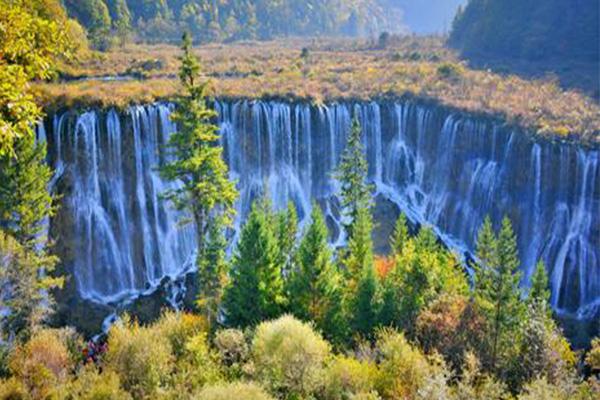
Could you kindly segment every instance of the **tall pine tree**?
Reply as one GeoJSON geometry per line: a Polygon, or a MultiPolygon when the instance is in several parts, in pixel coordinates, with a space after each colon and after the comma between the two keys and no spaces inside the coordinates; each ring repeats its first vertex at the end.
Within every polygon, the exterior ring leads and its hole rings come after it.
{"type": "Polygon", "coordinates": [[[344,213],[348,220],[345,224],[346,234],[351,238],[355,222],[358,217],[359,210],[363,208],[370,208],[371,202],[371,186],[367,183],[368,165],[365,155],[365,151],[362,141],[362,129],[356,116],[352,121],[351,129],[345,149],[342,155],[336,176],[341,186],[341,203],[344,213]]]}
{"type": "Polygon", "coordinates": [[[242,229],[239,242],[233,258],[230,274],[230,281],[225,291],[223,302],[226,324],[235,327],[245,327],[254,325],[264,320],[274,318],[281,314],[285,305],[284,286],[277,243],[272,222],[273,218],[269,205],[264,200],[254,204],[246,222],[242,229]]]}
{"type": "Polygon", "coordinates": [[[401,254],[404,246],[407,241],[410,237],[406,215],[403,213],[401,213],[395,224],[394,230],[390,239],[390,252],[391,256],[395,256],[401,254]]]}
{"type": "Polygon", "coordinates": [[[494,233],[490,220],[486,219],[478,237],[477,248],[477,254],[479,261],[476,278],[476,297],[480,306],[485,313],[488,323],[488,340],[490,361],[490,368],[495,371],[498,366],[498,361],[510,347],[513,340],[510,336],[515,333],[519,323],[523,316],[525,309],[521,297],[519,263],[515,236],[509,219],[504,217],[500,231],[496,237],[494,233]]]}
{"type": "Polygon", "coordinates": [[[187,33],[183,35],[182,55],[179,77],[186,94],[179,97],[177,107],[172,117],[179,130],[170,136],[167,147],[173,159],[161,167],[161,173],[165,179],[181,181],[183,184],[163,194],[164,198],[171,201],[177,209],[184,210],[190,213],[195,224],[197,243],[196,247],[199,283],[200,288],[207,291],[200,294],[199,303],[206,314],[210,325],[216,321],[223,280],[224,258],[223,253],[226,246],[222,237],[222,225],[229,225],[234,214],[234,203],[237,197],[236,185],[228,179],[228,168],[222,157],[223,150],[219,143],[218,127],[211,122],[216,116],[216,112],[208,108],[206,102],[208,82],[199,82],[200,65],[198,60],[192,52],[192,41],[187,33]],[[211,242],[207,250],[207,240],[211,242]]]}
{"type": "Polygon", "coordinates": [[[327,241],[328,233],[324,218],[319,205],[315,203],[311,214],[311,223],[305,233],[298,249],[298,264],[289,277],[289,299],[291,312],[299,318],[308,321],[314,321],[317,328],[323,332],[328,339],[339,342],[343,333],[345,323],[340,302],[342,290],[340,276],[332,261],[332,255],[327,241]]]}
{"type": "Polygon", "coordinates": [[[282,266],[284,276],[287,276],[294,267],[296,260],[296,245],[298,229],[298,218],[296,209],[293,202],[289,202],[287,209],[277,215],[277,236],[280,259],[280,263],[282,266]]]}
{"type": "Polygon", "coordinates": [[[183,183],[179,188],[168,190],[163,196],[174,204],[177,209],[188,211],[193,218],[197,234],[197,252],[199,259],[203,257],[208,231],[215,212],[223,214],[223,223],[229,224],[234,214],[233,206],[237,196],[235,185],[228,178],[228,168],[222,157],[223,150],[219,143],[218,127],[211,122],[217,116],[215,111],[207,107],[206,101],[208,86],[208,81],[199,82],[200,65],[198,60],[192,52],[192,43],[190,35],[186,33],[183,37],[181,64],[179,74],[181,84],[186,94],[178,98],[177,107],[172,117],[179,130],[170,136],[168,147],[173,160],[161,167],[161,173],[167,180],[178,180],[183,183]]]}

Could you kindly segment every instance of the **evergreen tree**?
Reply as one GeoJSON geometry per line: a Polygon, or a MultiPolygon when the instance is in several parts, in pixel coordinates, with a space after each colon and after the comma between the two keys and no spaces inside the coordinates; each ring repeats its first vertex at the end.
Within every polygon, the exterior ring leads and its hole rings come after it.
{"type": "Polygon", "coordinates": [[[206,317],[210,331],[214,330],[217,320],[227,274],[227,266],[226,253],[227,241],[224,235],[224,227],[222,223],[222,218],[218,217],[213,219],[209,227],[208,238],[204,254],[201,258],[198,266],[199,296],[197,302],[197,306],[206,317]]]}
{"type": "Polygon", "coordinates": [[[368,165],[365,155],[365,151],[361,139],[362,133],[362,129],[356,116],[352,122],[351,130],[346,147],[342,155],[339,167],[335,177],[340,181],[341,189],[341,203],[345,215],[350,221],[344,225],[349,238],[352,236],[354,227],[358,218],[359,209],[370,208],[371,204],[371,186],[367,183],[368,165]]]}
{"type": "Polygon", "coordinates": [[[363,276],[366,269],[373,267],[373,252],[372,229],[373,226],[372,217],[368,208],[364,207],[360,207],[357,211],[356,219],[353,224],[353,230],[349,239],[346,256],[343,262],[346,269],[346,274],[348,281],[348,290],[353,291],[359,279],[363,276]]]}
{"type": "Polygon", "coordinates": [[[352,309],[352,317],[351,326],[354,332],[358,333],[363,337],[372,338],[375,329],[378,324],[380,312],[380,294],[379,281],[374,268],[373,264],[365,266],[358,282],[354,297],[350,302],[352,309]]]}
{"type": "Polygon", "coordinates": [[[289,277],[289,299],[291,312],[299,318],[308,321],[314,321],[317,328],[323,332],[327,338],[335,342],[340,343],[344,336],[344,327],[345,323],[341,301],[342,295],[341,280],[338,272],[332,262],[332,255],[327,241],[328,233],[322,212],[319,205],[314,203],[311,215],[311,223],[303,237],[298,250],[298,264],[289,277]]]}
{"type": "Polygon", "coordinates": [[[490,218],[486,217],[478,235],[476,249],[476,255],[479,260],[480,265],[484,267],[479,269],[477,278],[481,280],[480,286],[483,288],[483,284],[491,281],[491,277],[487,276],[493,273],[492,268],[485,268],[485,266],[493,266],[497,265],[497,245],[496,236],[490,218]]]}
{"type": "Polygon", "coordinates": [[[536,265],[534,273],[532,277],[528,297],[531,302],[538,302],[549,303],[551,295],[549,288],[549,282],[547,273],[546,268],[543,262],[539,261],[536,265]]]}
{"type": "Polygon", "coordinates": [[[56,264],[57,259],[42,252],[37,252],[23,246],[16,240],[8,234],[0,230],[0,281],[4,287],[10,289],[0,295],[0,309],[9,309],[10,313],[2,315],[0,321],[0,339],[7,340],[10,335],[14,334],[20,338],[27,338],[45,318],[51,309],[53,298],[44,294],[49,290],[61,286],[63,282],[62,278],[52,278],[51,274],[56,264]],[[40,274],[40,269],[44,270],[44,275],[40,274]]]}
{"type": "Polygon", "coordinates": [[[51,195],[46,191],[52,172],[45,162],[46,145],[35,141],[34,126],[42,117],[42,113],[30,91],[29,81],[49,79],[54,76],[56,58],[70,56],[70,47],[65,29],[66,17],[60,5],[56,2],[12,1],[0,8],[0,23],[2,34],[0,45],[0,238],[0,310],[10,309],[10,314],[1,313],[1,326],[5,334],[28,335],[50,310],[53,300],[46,292],[61,285],[63,280],[51,277],[57,259],[49,256],[44,233],[45,222],[54,212],[51,195]]]}
{"type": "Polygon", "coordinates": [[[421,226],[418,234],[416,238],[416,246],[420,252],[439,253],[440,247],[437,241],[437,238],[432,228],[428,226],[421,226]]]}
{"type": "Polygon", "coordinates": [[[544,265],[543,261],[539,261],[536,266],[533,276],[532,276],[527,299],[528,310],[545,315],[548,320],[552,320],[552,310],[550,305],[551,293],[549,286],[549,281],[545,265],[544,265]]]}
{"type": "Polygon", "coordinates": [[[511,335],[515,333],[520,319],[524,316],[524,309],[521,299],[520,281],[519,262],[516,245],[516,239],[509,219],[505,218],[502,222],[502,226],[497,237],[494,233],[489,218],[485,221],[478,238],[477,255],[481,264],[478,268],[476,280],[476,297],[487,318],[489,328],[490,368],[496,370],[498,361],[514,339],[511,335]]]}
{"type": "Polygon", "coordinates": [[[0,219],[0,227],[8,233],[29,250],[40,250],[40,245],[47,240],[43,235],[45,220],[55,214],[51,196],[47,189],[48,183],[52,176],[52,172],[45,161],[46,149],[46,144],[36,144],[33,134],[28,134],[16,141],[13,150],[15,156],[7,154],[0,157],[0,219]]]}
{"type": "Polygon", "coordinates": [[[282,311],[285,304],[284,288],[277,246],[277,240],[273,231],[272,217],[269,204],[263,201],[254,204],[246,222],[242,229],[239,242],[233,259],[230,274],[230,281],[225,291],[223,302],[227,326],[242,327],[252,326],[264,320],[277,317],[282,311]]]}
{"type": "Polygon", "coordinates": [[[298,216],[293,202],[290,202],[286,211],[279,213],[277,217],[277,236],[280,259],[280,263],[285,277],[287,276],[294,267],[296,260],[296,239],[298,231],[298,216]]]}
{"type": "Polygon", "coordinates": [[[188,211],[192,215],[197,235],[197,252],[199,259],[203,257],[208,229],[215,214],[222,214],[224,225],[229,225],[234,214],[233,206],[237,196],[235,185],[228,178],[228,168],[222,157],[222,148],[218,143],[219,138],[218,129],[212,122],[216,115],[215,111],[208,108],[206,102],[208,82],[198,82],[200,67],[199,60],[192,54],[192,44],[190,36],[186,33],[183,37],[182,49],[184,53],[179,73],[180,80],[186,95],[178,97],[178,106],[172,117],[178,126],[178,131],[170,136],[168,147],[174,160],[161,167],[161,173],[167,180],[180,180],[184,184],[177,188],[169,190],[164,194],[164,198],[170,200],[177,209],[188,211]]]}
{"type": "Polygon", "coordinates": [[[401,253],[404,245],[409,238],[409,233],[407,220],[406,215],[402,212],[396,222],[394,230],[392,235],[390,239],[390,243],[391,255],[395,256],[401,253]]]}

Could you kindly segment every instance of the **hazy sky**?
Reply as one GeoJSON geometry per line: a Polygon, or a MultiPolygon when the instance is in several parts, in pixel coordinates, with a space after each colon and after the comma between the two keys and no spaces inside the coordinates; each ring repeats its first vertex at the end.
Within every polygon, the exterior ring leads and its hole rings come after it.
{"type": "Polygon", "coordinates": [[[442,33],[446,32],[451,28],[451,24],[457,9],[459,5],[467,3],[467,0],[386,0],[392,5],[401,7],[404,10],[403,23],[409,27],[411,31],[419,34],[436,33],[442,33]]]}

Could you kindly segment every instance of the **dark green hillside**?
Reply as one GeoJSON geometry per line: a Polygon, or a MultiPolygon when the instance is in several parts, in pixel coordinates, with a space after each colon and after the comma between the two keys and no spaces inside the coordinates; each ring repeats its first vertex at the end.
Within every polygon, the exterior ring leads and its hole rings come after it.
{"type": "Polygon", "coordinates": [[[577,86],[598,96],[598,69],[600,45],[599,9],[600,3],[596,0],[470,0],[466,7],[459,12],[455,19],[449,41],[452,46],[458,49],[467,57],[479,64],[508,68],[521,73],[535,74],[543,71],[556,73],[564,84],[577,86]]]}

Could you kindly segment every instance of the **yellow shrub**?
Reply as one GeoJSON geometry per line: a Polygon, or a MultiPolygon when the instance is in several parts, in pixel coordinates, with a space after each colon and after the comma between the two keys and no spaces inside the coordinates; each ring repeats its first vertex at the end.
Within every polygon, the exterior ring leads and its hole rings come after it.
{"type": "Polygon", "coordinates": [[[318,389],[321,383],[325,360],[329,356],[330,346],[310,325],[301,322],[290,316],[284,316],[276,320],[262,323],[257,327],[256,332],[252,345],[252,351],[257,375],[259,379],[275,393],[283,393],[289,396],[308,397],[318,389]]]}
{"type": "Polygon", "coordinates": [[[166,338],[169,340],[173,353],[178,360],[184,355],[186,348],[186,344],[190,338],[202,332],[206,332],[207,326],[205,319],[197,315],[186,313],[177,313],[170,311],[164,313],[158,321],[153,325],[153,329],[157,331],[157,334],[166,338]]]}
{"type": "Polygon", "coordinates": [[[57,388],[67,380],[68,376],[74,365],[67,343],[65,331],[50,329],[45,329],[35,333],[29,341],[23,345],[18,346],[13,353],[9,362],[11,371],[24,385],[33,398],[46,398],[55,392],[57,388]]]}
{"type": "Polygon", "coordinates": [[[325,373],[325,381],[324,385],[323,398],[329,400],[340,400],[361,394],[369,393],[373,391],[378,372],[375,364],[367,361],[360,361],[354,358],[343,356],[337,356],[329,364],[325,373]]]}
{"type": "Polygon", "coordinates": [[[418,390],[424,383],[426,378],[433,373],[432,369],[425,355],[409,343],[402,334],[390,329],[384,329],[378,333],[377,349],[380,354],[381,358],[379,365],[379,373],[376,384],[379,393],[386,399],[410,399],[414,398],[418,390]]]}
{"type": "Polygon", "coordinates": [[[107,369],[116,372],[120,377],[123,387],[135,397],[152,397],[168,378],[174,367],[174,358],[169,339],[161,334],[160,330],[149,327],[141,327],[136,323],[131,323],[127,317],[122,322],[114,325],[109,332],[108,341],[108,350],[105,357],[105,365],[107,369]]]}
{"type": "Polygon", "coordinates": [[[112,371],[104,371],[101,375],[95,366],[89,366],[82,369],[78,374],[75,380],[69,385],[68,390],[69,394],[68,398],[79,400],[130,400],[131,396],[126,392],[120,388],[120,380],[118,375],[112,371]]]}
{"type": "Polygon", "coordinates": [[[273,398],[266,393],[262,388],[252,383],[241,383],[237,383],[225,384],[206,387],[194,397],[194,400],[233,400],[237,399],[260,400],[273,400],[273,398]]]}

